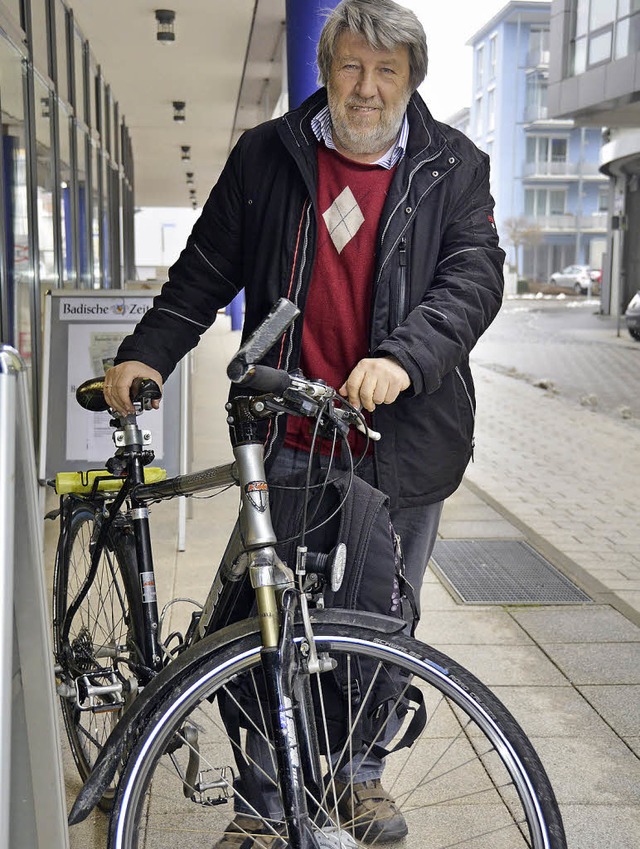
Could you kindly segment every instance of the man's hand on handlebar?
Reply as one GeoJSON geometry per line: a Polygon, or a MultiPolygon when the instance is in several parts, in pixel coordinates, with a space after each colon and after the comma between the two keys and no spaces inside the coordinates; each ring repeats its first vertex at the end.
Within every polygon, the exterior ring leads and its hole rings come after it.
{"type": "MultiPolygon", "coordinates": [[[[109,407],[124,415],[133,413],[134,409],[130,397],[130,391],[131,385],[136,378],[150,379],[156,382],[161,390],[163,385],[162,377],[158,371],[141,362],[135,361],[127,361],[113,367],[106,372],[104,383],[104,397],[109,407]]],[[[159,409],[160,400],[155,400],[151,402],[154,409],[159,409]]]]}
{"type": "Polygon", "coordinates": [[[378,358],[366,358],[359,361],[339,391],[354,406],[371,412],[375,409],[376,405],[393,403],[401,392],[409,387],[411,383],[409,376],[399,362],[393,358],[387,356],[378,358]]]}

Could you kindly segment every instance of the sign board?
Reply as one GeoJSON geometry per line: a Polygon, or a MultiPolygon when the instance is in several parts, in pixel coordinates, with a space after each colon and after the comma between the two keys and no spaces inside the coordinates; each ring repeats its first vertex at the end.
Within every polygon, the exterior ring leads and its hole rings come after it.
{"type": "MultiPolygon", "coordinates": [[[[39,474],[41,481],[54,477],[57,472],[103,468],[105,462],[114,452],[109,413],[90,413],[78,405],[75,396],[76,387],[89,378],[102,376],[112,364],[121,340],[132,332],[136,324],[152,305],[154,294],[146,290],[54,290],[47,293],[45,301],[45,330],[43,354],[43,379],[41,433],[39,474]]],[[[184,360],[163,386],[163,398],[160,410],[142,413],[141,425],[152,432],[152,448],[155,454],[154,465],[161,465],[171,477],[181,472],[181,388],[184,360]]]]}

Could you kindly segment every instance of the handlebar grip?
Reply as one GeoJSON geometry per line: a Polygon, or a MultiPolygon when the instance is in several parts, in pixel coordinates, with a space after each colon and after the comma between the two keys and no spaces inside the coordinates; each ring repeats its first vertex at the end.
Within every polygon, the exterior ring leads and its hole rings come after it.
{"type": "Polygon", "coordinates": [[[230,380],[234,382],[241,382],[247,371],[253,364],[259,362],[287,329],[299,314],[299,310],[292,302],[285,298],[280,298],[263,321],[253,332],[238,351],[228,366],[227,373],[230,380]]]}
{"type": "Polygon", "coordinates": [[[153,400],[158,400],[162,398],[162,393],[158,385],[153,379],[138,377],[133,380],[129,391],[131,402],[142,401],[145,406],[153,400]]]}
{"type": "Polygon", "coordinates": [[[103,395],[104,377],[96,377],[87,380],[77,387],[76,392],[76,400],[81,407],[92,412],[105,412],[108,408],[103,395]]]}
{"type": "Polygon", "coordinates": [[[265,393],[273,393],[281,396],[292,383],[292,378],[286,371],[266,366],[256,365],[251,367],[244,378],[237,382],[241,385],[265,393]]]}

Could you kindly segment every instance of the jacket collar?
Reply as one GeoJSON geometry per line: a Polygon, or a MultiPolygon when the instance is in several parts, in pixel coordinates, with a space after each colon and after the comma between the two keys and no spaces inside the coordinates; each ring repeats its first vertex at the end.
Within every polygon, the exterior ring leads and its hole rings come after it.
{"type": "MultiPolygon", "coordinates": [[[[418,93],[414,92],[407,107],[407,113],[409,121],[409,136],[406,155],[417,162],[433,157],[445,146],[446,140],[423,100],[418,93]]],[[[279,130],[285,144],[292,144],[306,156],[315,156],[317,141],[310,122],[327,104],[326,88],[321,88],[308,98],[297,108],[285,114],[281,119],[279,130]]]]}

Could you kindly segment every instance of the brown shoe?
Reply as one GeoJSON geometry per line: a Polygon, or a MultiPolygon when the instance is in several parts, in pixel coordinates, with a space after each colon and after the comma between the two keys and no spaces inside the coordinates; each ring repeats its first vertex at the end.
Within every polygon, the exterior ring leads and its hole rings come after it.
{"type": "Polygon", "coordinates": [[[338,809],[341,819],[341,825],[365,845],[379,845],[393,842],[402,839],[408,832],[407,823],[395,801],[383,788],[379,778],[359,783],[346,784],[336,781],[335,785],[338,802],[338,809]]]}
{"type": "Polygon", "coordinates": [[[283,823],[270,823],[262,819],[242,814],[238,814],[225,830],[220,840],[214,844],[213,849],[288,849],[289,845],[285,838],[286,830],[283,823]]]}

